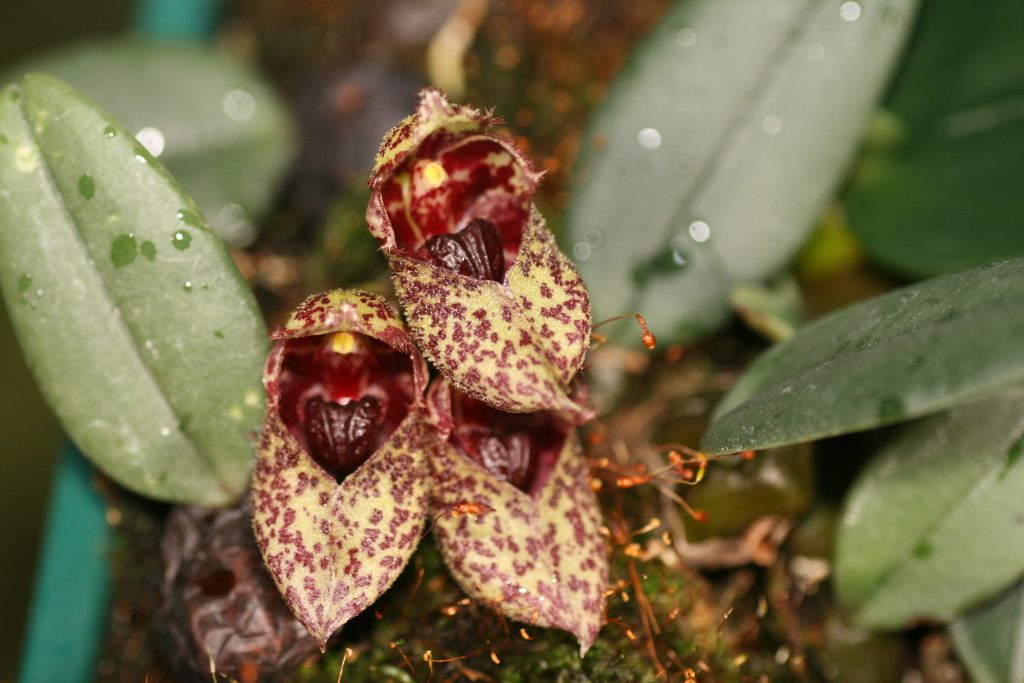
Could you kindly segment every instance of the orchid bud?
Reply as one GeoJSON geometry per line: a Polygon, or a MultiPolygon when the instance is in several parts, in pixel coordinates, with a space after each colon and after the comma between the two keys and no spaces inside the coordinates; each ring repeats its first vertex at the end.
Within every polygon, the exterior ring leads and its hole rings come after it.
{"type": "Polygon", "coordinates": [[[443,445],[434,457],[434,534],[450,572],[467,594],[490,605],[508,617],[544,627],[560,628],[575,635],[584,654],[596,638],[604,618],[604,592],[608,578],[607,552],[600,534],[601,516],[575,427],[554,411],[516,414],[499,411],[440,382],[431,386],[428,402],[443,445]]]}
{"type": "Polygon", "coordinates": [[[272,337],[277,343],[268,357],[264,377],[268,406],[253,483],[253,524],[257,542],[270,572],[290,608],[322,648],[333,631],[366,608],[392,584],[415,550],[427,512],[429,489],[428,451],[434,437],[422,408],[427,369],[395,311],[379,297],[366,293],[339,290],[310,297],[272,337]]]}
{"type": "Polygon", "coordinates": [[[588,291],[571,263],[558,249],[533,201],[540,176],[520,150],[506,139],[487,131],[496,121],[488,114],[450,103],[436,90],[423,91],[418,111],[386,135],[370,184],[372,192],[366,220],[391,265],[396,288],[412,332],[424,354],[457,389],[506,412],[557,410],[582,422],[592,414],[569,396],[569,384],[582,365],[590,341],[591,317],[588,291]]]}

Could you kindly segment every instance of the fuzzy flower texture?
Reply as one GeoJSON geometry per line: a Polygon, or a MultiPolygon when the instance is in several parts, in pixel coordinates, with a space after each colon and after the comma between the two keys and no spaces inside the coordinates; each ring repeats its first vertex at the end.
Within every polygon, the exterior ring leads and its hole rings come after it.
{"type": "Polygon", "coordinates": [[[487,131],[495,122],[489,114],[450,104],[439,92],[423,91],[418,111],[386,135],[372,177],[367,222],[389,263],[408,328],[390,304],[366,292],[338,290],[310,297],[273,336],[276,343],[264,369],[268,407],[254,479],[252,503],[255,535],[267,567],[292,611],[324,649],[330,636],[388,589],[410,559],[428,522],[453,577],[468,595],[519,621],[571,631],[584,654],[595,640],[603,620],[608,555],[598,529],[602,523],[575,427],[591,416],[572,384],[588,349],[591,330],[589,295],[577,272],[559,249],[532,201],[540,176],[514,144],[487,131]],[[426,357],[439,373],[432,383],[426,357]]]}

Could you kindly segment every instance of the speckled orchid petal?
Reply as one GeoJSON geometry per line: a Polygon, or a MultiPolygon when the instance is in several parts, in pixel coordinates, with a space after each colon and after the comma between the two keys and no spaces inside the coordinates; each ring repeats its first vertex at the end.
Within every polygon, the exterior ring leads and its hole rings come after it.
{"type": "MultiPolygon", "coordinates": [[[[467,594],[490,605],[508,617],[534,625],[565,630],[577,636],[582,656],[591,647],[604,621],[604,593],[608,579],[607,551],[600,532],[601,518],[597,500],[589,484],[589,473],[575,429],[565,424],[564,438],[560,438],[555,459],[544,467],[529,493],[492,474],[456,447],[450,439],[432,461],[435,481],[433,495],[435,511],[434,534],[450,572],[467,594]]],[[[446,401],[431,399],[433,409],[445,409],[446,401]]],[[[451,418],[442,415],[437,424],[451,426],[451,418]]]]}
{"type": "Polygon", "coordinates": [[[393,309],[378,297],[362,292],[337,291],[309,298],[286,325],[272,335],[279,341],[268,360],[264,381],[268,392],[268,407],[253,482],[252,501],[254,533],[268,570],[291,609],[323,649],[331,634],[375,601],[395,580],[417,546],[428,510],[430,473],[427,451],[437,442],[423,411],[422,394],[428,372],[393,309]],[[365,335],[409,356],[413,401],[404,406],[400,421],[369,457],[338,481],[305,448],[294,426],[288,427],[282,366],[291,346],[319,336],[339,333],[365,335]]]}
{"type": "Polygon", "coordinates": [[[585,421],[593,414],[571,397],[570,382],[583,363],[590,339],[591,324],[588,292],[575,269],[558,249],[539,212],[532,211],[519,256],[500,283],[468,277],[417,259],[395,256],[390,260],[397,291],[412,332],[424,354],[452,384],[462,391],[497,408],[511,412],[555,410],[571,414],[576,421],[585,421]]]}

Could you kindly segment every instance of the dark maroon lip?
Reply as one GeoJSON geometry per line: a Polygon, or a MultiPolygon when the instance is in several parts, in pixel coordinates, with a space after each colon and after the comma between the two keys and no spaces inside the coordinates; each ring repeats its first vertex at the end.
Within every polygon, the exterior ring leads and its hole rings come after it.
{"type": "Polygon", "coordinates": [[[495,409],[452,388],[452,430],[448,440],[455,449],[500,480],[508,482],[528,495],[535,497],[548,481],[568,436],[568,426],[549,411],[530,413],[509,413],[495,409]]]}
{"type": "Polygon", "coordinates": [[[284,424],[310,456],[340,482],[367,459],[388,440],[408,413],[415,400],[412,360],[408,355],[364,334],[352,332],[344,332],[285,340],[278,386],[279,396],[278,409],[284,424]]]}
{"type": "Polygon", "coordinates": [[[464,136],[441,131],[430,136],[390,174],[377,185],[400,254],[421,260],[429,260],[424,249],[433,237],[463,233],[475,220],[482,219],[492,224],[499,234],[505,265],[512,264],[519,251],[526,228],[535,183],[528,170],[498,137],[482,134],[464,136]],[[505,165],[490,163],[493,158],[505,158],[505,165]]]}

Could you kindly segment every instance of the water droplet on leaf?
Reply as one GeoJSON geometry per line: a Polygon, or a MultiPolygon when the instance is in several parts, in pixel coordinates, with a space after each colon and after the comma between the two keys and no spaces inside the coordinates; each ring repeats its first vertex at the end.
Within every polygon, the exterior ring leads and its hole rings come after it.
{"type": "Polygon", "coordinates": [[[92,198],[95,194],[95,182],[91,175],[87,174],[83,174],[79,179],[78,184],[79,193],[87,200],[92,198]]]}
{"type": "Polygon", "coordinates": [[[136,138],[149,153],[155,158],[159,157],[163,152],[165,148],[165,137],[160,129],[153,127],[145,127],[136,134],[136,138]]]}
{"type": "Polygon", "coordinates": [[[141,254],[149,261],[153,261],[155,259],[157,252],[156,245],[151,241],[147,240],[142,243],[140,250],[141,254]]]}
{"type": "Polygon", "coordinates": [[[639,144],[643,147],[650,150],[656,150],[662,145],[662,137],[659,131],[653,128],[645,128],[638,132],[637,139],[639,144]]]}
{"type": "Polygon", "coordinates": [[[190,233],[183,230],[179,230],[174,233],[172,237],[171,242],[176,249],[183,251],[189,248],[192,239],[190,233]]]}
{"type": "Polygon", "coordinates": [[[115,137],[117,133],[116,129],[112,126],[108,126],[104,128],[103,133],[104,137],[109,139],[115,137]]]}
{"type": "Polygon", "coordinates": [[[122,234],[115,238],[111,247],[111,261],[115,267],[122,267],[128,265],[134,261],[137,255],[137,244],[133,234],[122,234]]]}
{"type": "Polygon", "coordinates": [[[695,30],[689,27],[684,27],[677,30],[675,37],[676,41],[680,46],[687,47],[691,47],[696,43],[697,37],[695,30]]]}
{"type": "Polygon", "coordinates": [[[31,274],[26,272],[22,273],[18,280],[18,288],[20,292],[26,292],[31,286],[33,278],[31,274]]]}
{"type": "Polygon", "coordinates": [[[183,209],[176,212],[176,217],[182,222],[193,227],[199,228],[203,227],[200,219],[196,213],[183,209]]]}
{"type": "Polygon", "coordinates": [[[856,0],[848,0],[842,3],[839,9],[839,13],[841,18],[846,21],[851,22],[855,21],[860,18],[862,11],[861,5],[856,0]]]}

